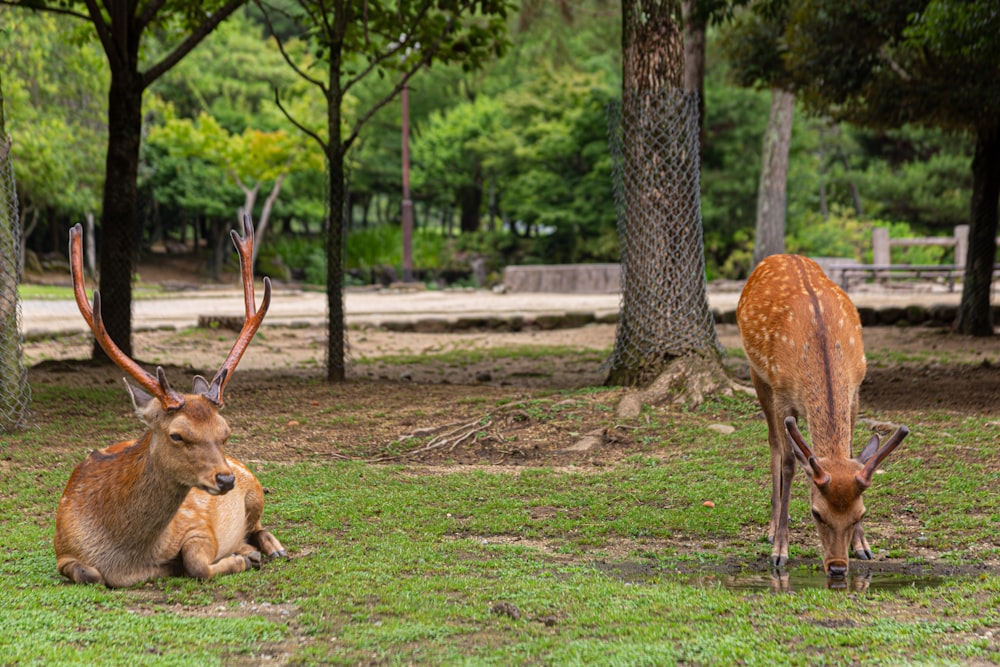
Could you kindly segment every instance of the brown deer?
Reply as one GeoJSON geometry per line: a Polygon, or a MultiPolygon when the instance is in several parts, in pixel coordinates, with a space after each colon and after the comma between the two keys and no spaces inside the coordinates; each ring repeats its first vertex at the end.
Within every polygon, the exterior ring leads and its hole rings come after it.
{"type": "Polygon", "coordinates": [[[850,547],[858,559],[869,560],[873,557],[860,522],[866,511],[861,494],[870,487],[875,470],[909,433],[905,425],[880,447],[879,436],[875,433],[856,459],[851,457],[851,442],[859,404],[859,389],[866,372],[861,323],[856,308],[845,293],[827,277],[816,262],[797,255],[774,255],[763,260],[747,280],[738,304],[737,320],[753,383],[768,424],[772,483],[771,514],[768,536],[773,545],[772,564],[778,568],[788,561],[788,522],[790,491],[796,459],[809,477],[811,512],[817,525],[824,553],[824,569],[829,577],[845,577],[850,547]],[[813,444],[811,449],[799,431],[796,420],[799,416],[807,422],[813,444]]]}
{"type": "Polygon", "coordinates": [[[128,586],[156,577],[185,574],[202,579],[261,566],[261,551],[270,558],[287,555],[285,549],[260,523],[264,502],[262,486],[245,465],[224,455],[224,446],[232,431],[220,413],[225,387],[269,307],[271,287],[266,277],[260,310],[256,308],[252,275],[253,226],[245,215],[243,236],[231,232],[240,257],[246,315],[243,328],[223,365],[211,382],[196,375],[192,394],[180,394],[169,386],[162,366],[152,376],[121,351],[110,338],[101,319],[100,296],[95,290],[92,309],[84,291],[80,224],[70,230],[71,271],[77,305],[99,344],[111,359],[141,386],[136,388],[125,381],[137,414],[149,428],[140,438],[94,451],[74,469],[58,505],[54,542],[58,571],[74,583],[103,583],[110,587],[128,586]]]}

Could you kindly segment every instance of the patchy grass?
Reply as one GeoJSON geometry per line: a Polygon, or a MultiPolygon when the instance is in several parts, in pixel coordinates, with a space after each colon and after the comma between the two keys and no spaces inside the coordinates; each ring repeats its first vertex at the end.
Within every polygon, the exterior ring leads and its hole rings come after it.
{"type": "Polygon", "coordinates": [[[438,353],[422,354],[393,354],[361,358],[356,361],[362,366],[377,363],[389,365],[419,365],[465,366],[478,363],[503,361],[512,359],[525,360],[542,360],[549,361],[563,357],[572,357],[579,362],[602,362],[610,353],[610,349],[585,351],[567,346],[540,346],[521,345],[504,347],[455,349],[438,353]]]}
{"type": "MultiPolygon", "coordinates": [[[[604,388],[564,390],[368,382],[332,386],[310,379],[241,373],[227,416],[235,431],[230,449],[252,467],[268,491],[264,522],[290,551],[291,559],[267,563],[262,570],[203,582],[178,577],[123,590],[68,585],[55,572],[52,536],[56,504],[70,472],[89,449],[140,435],[116,374],[72,367],[33,385],[37,427],[0,440],[0,527],[7,545],[0,563],[0,662],[7,664],[312,664],[623,665],[990,664],[1000,661],[1000,503],[997,417],[912,406],[902,411],[863,406],[862,418],[909,425],[912,434],[886,462],[867,496],[866,531],[877,557],[871,564],[852,561],[851,570],[871,574],[930,573],[938,586],[834,590],[793,585],[788,593],[728,588],[725,580],[747,574],[767,578],[770,547],[764,539],[770,488],[765,425],[751,396],[713,397],[697,409],[652,407],[634,420],[618,421],[613,409],[622,391],[604,388]],[[402,452],[428,443],[429,435],[400,439],[422,428],[501,414],[515,416],[486,428],[499,442],[469,442],[415,463],[382,465],[366,462],[393,447],[402,452]],[[595,453],[565,453],[579,435],[599,430],[607,436],[595,453]],[[736,428],[728,434],[708,428],[720,424],[736,428]]],[[[793,486],[791,556],[794,567],[816,571],[821,556],[801,474],[793,486]]]]}

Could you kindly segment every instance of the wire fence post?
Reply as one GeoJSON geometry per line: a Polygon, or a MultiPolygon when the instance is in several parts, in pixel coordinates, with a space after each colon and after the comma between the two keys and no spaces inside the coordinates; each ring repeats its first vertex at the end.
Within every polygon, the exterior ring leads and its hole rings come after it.
{"type": "Polygon", "coordinates": [[[20,279],[21,234],[13,166],[13,144],[5,129],[2,88],[0,90],[0,433],[10,433],[23,430],[29,426],[31,421],[30,410],[31,397],[26,368],[23,361],[23,340],[21,331],[20,306],[18,287],[20,279]]]}

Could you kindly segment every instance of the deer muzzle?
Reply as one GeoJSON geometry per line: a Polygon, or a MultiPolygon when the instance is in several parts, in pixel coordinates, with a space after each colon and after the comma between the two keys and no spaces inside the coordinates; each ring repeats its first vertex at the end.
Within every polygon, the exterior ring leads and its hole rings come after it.
{"type": "Polygon", "coordinates": [[[848,570],[848,566],[846,562],[835,561],[827,563],[826,568],[827,576],[832,579],[842,579],[846,577],[848,570]]]}
{"type": "Polygon", "coordinates": [[[231,473],[218,473],[215,478],[218,491],[219,494],[225,494],[234,488],[235,484],[235,476],[231,473]]]}

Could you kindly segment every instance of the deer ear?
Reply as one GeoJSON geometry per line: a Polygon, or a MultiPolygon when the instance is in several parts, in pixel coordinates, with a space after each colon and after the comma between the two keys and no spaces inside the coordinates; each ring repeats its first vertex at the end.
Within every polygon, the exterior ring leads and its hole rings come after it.
{"type": "Polygon", "coordinates": [[[152,395],[141,389],[132,385],[123,378],[123,380],[130,394],[136,414],[143,421],[148,423],[151,416],[151,412],[155,410],[158,405],[158,401],[152,395]]]}
{"type": "Polygon", "coordinates": [[[203,377],[199,375],[195,375],[193,379],[193,393],[201,395],[205,394],[209,389],[209,384],[207,380],[203,377]]]}
{"type": "Polygon", "coordinates": [[[876,452],[880,443],[880,438],[878,433],[874,433],[859,455],[857,460],[864,465],[876,452]]]}

